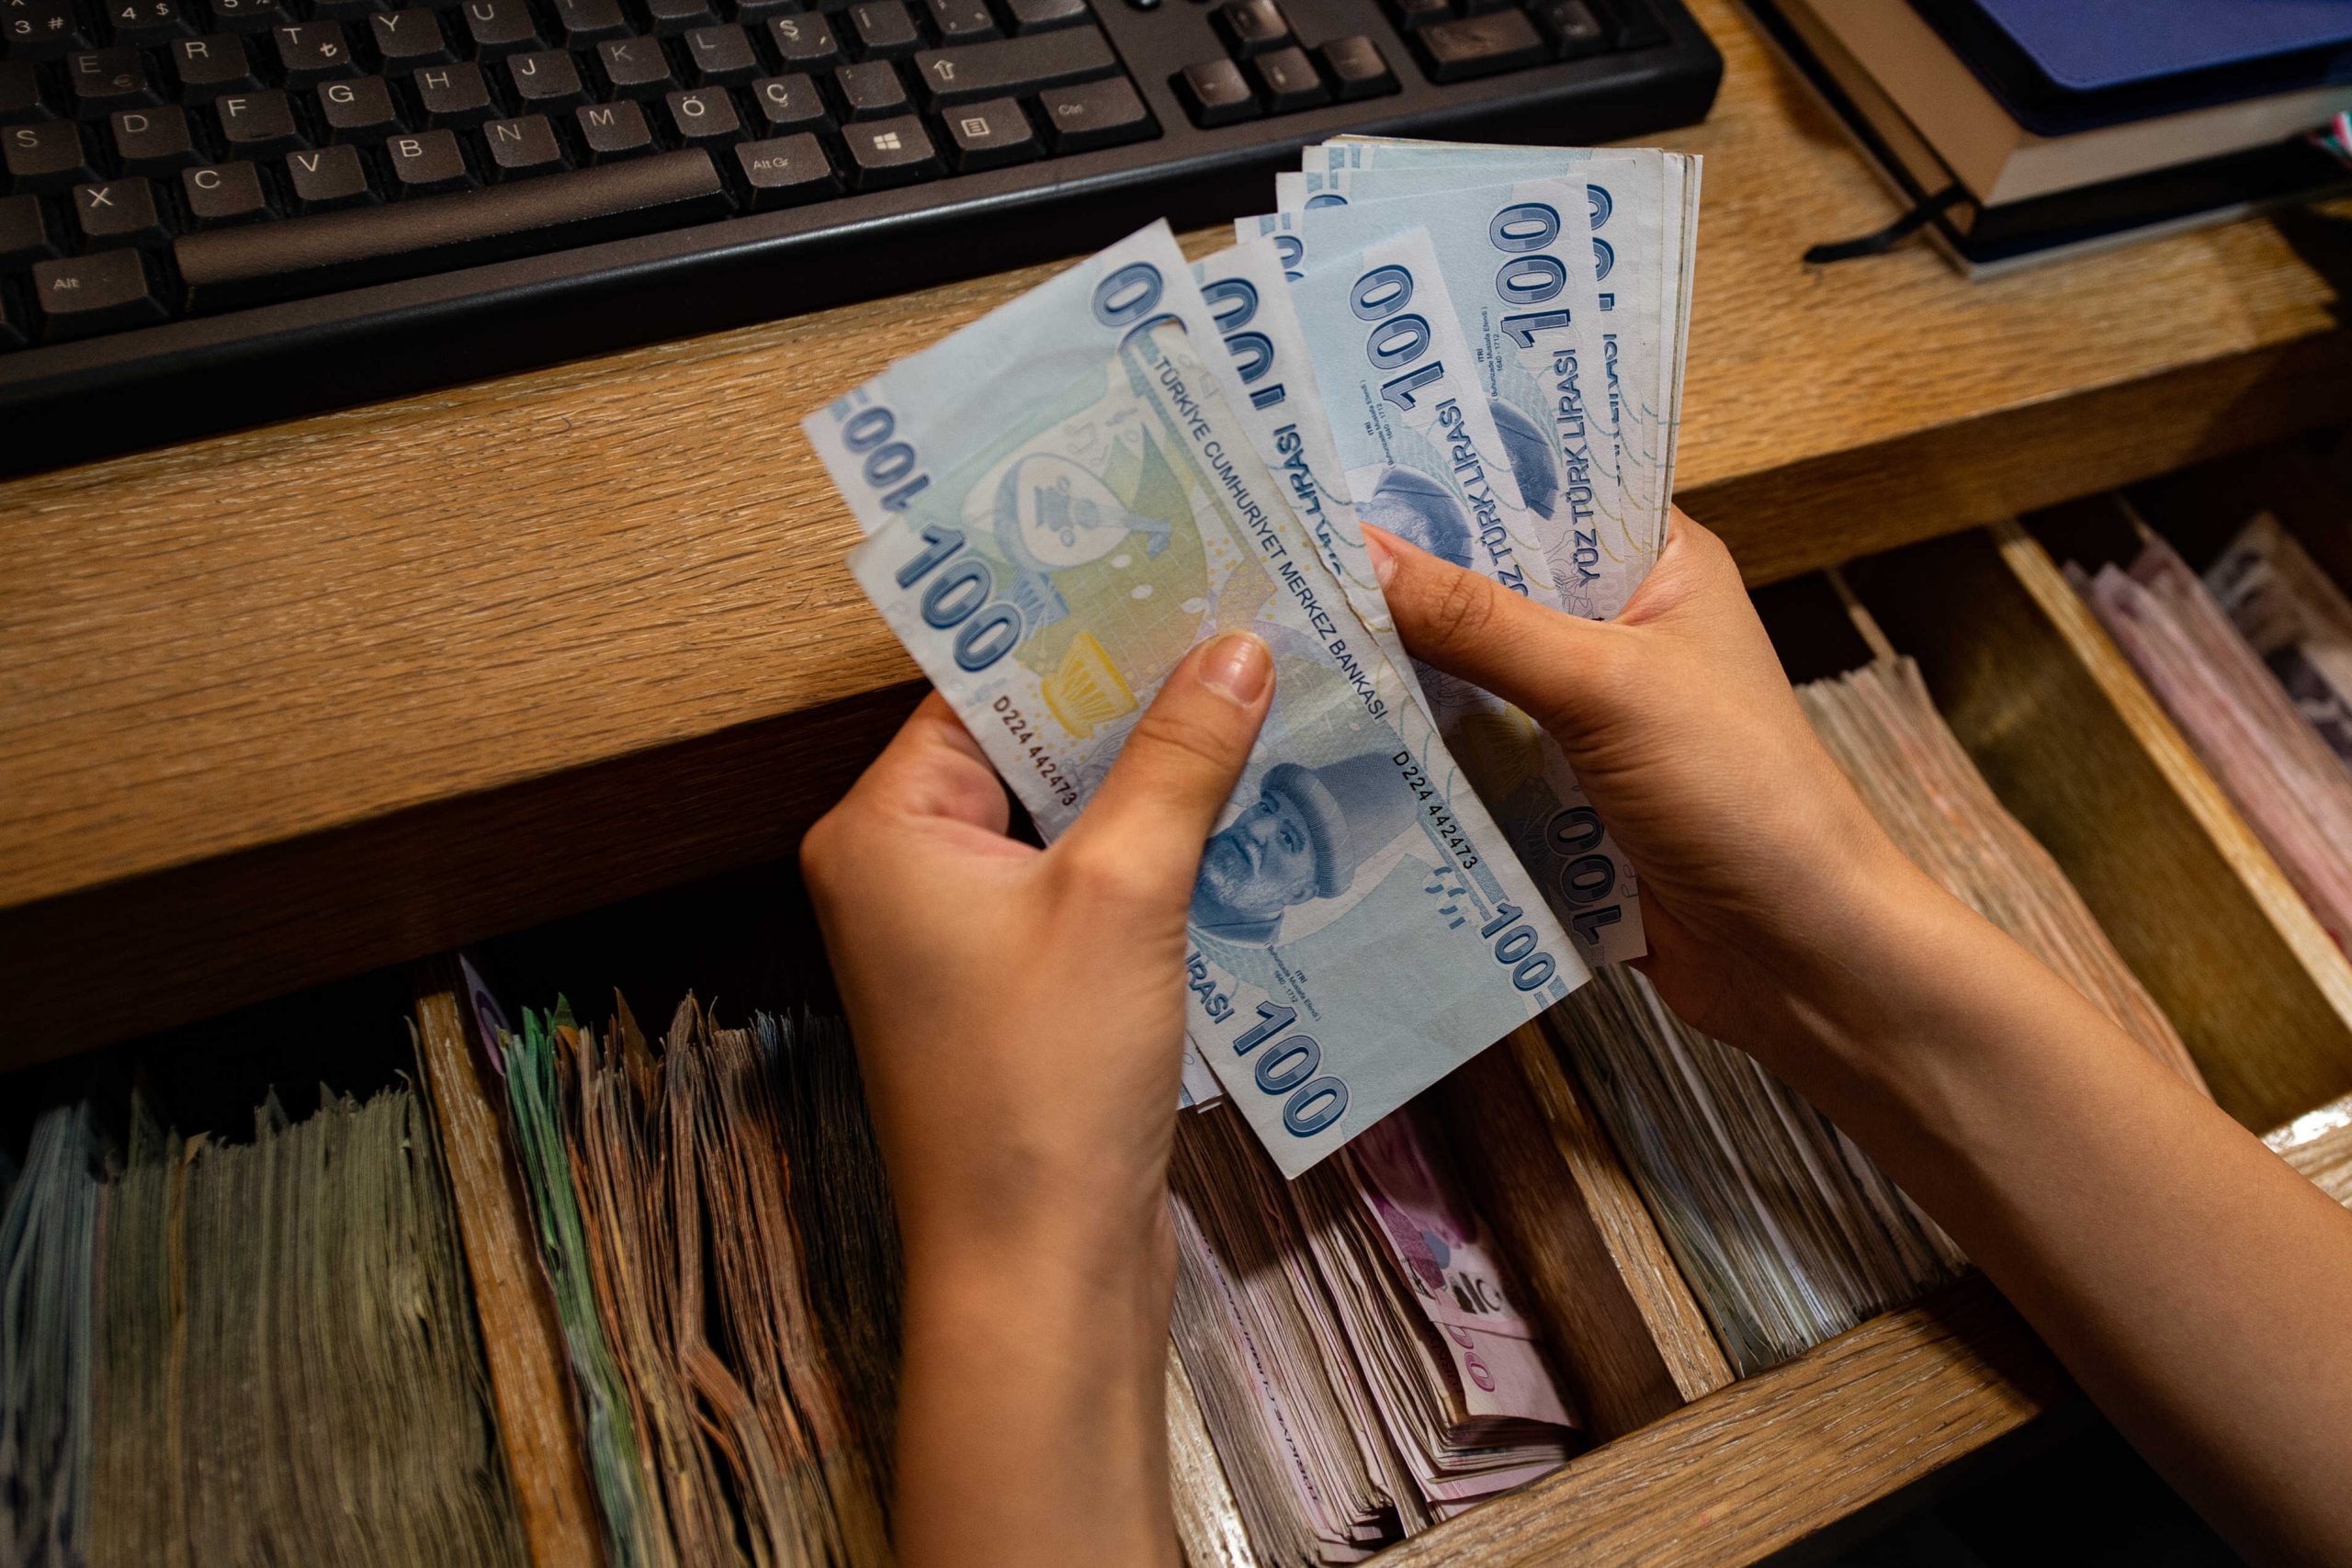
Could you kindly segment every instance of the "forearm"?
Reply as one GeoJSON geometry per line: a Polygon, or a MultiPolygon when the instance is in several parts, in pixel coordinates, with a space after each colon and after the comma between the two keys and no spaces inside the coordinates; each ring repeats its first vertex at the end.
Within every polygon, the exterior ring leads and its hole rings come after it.
{"type": "Polygon", "coordinates": [[[2352,1560],[2352,1491],[2340,1483],[2352,1413],[2352,1219],[1999,931],[1942,896],[1913,887],[1876,908],[1827,982],[1814,1051],[1778,1064],[1942,1224],[2030,1321],[2099,1404],[2177,1485],[2246,1545],[2289,1560],[2352,1560]]]}
{"type": "Polygon", "coordinates": [[[1164,1388],[1173,1258],[1163,1235],[1114,1248],[1040,1247],[1027,1257],[910,1247],[899,1429],[895,1544],[905,1568],[1050,1562],[1162,1566],[1178,1561],[1168,1488],[1164,1388]]]}

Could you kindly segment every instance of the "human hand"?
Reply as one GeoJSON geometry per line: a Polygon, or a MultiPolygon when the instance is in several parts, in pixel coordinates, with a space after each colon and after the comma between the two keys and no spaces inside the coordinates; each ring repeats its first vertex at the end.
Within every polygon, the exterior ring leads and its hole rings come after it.
{"type": "Polygon", "coordinates": [[[1514,703],[1556,739],[1638,877],[1650,955],[1639,964],[1684,1021],[1781,1065],[1809,1043],[1854,978],[1841,967],[1855,931],[1897,899],[1945,903],[1941,891],[1900,853],[1812,732],[1722,541],[1677,511],[1660,559],[1615,621],[1593,623],[1543,606],[1371,527],[1365,531],[1396,625],[1414,656],[1514,703]]]}
{"type": "Polygon", "coordinates": [[[929,695],[847,796],[806,835],[800,860],[848,1011],[910,1249],[1029,1242],[1006,1229],[1103,1227],[1118,1244],[1150,1235],[1164,1224],[1164,1180],[1184,1029],[1182,977],[1187,906],[1211,827],[1235,784],[1272,699],[1272,660],[1257,638],[1236,633],[1194,650],[1169,679],[1076,826],[1044,851],[1007,837],[1008,797],[982,752],[939,694],[929,695]]]}

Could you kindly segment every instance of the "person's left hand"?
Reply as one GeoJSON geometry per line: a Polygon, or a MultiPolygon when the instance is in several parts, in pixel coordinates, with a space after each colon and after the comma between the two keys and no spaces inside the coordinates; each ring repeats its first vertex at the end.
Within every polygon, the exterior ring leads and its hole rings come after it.
{"type": "Polygon", "coordinates": [[[1165,1229],[1165,1177],[1182,1043],[1186,908],[1206,840],[1239,774],[1272,698],[1272,660],[1258,638],[1236,633],[1197,649],[1172,673],[1077,825],[1045,851],[1007,837],[1008,797],[980,750],[940,695],[929,696],[845,798],[807,834],[801,860],[854,1030],[909,1252],[1081,1241],[1080,1255],[1156,1240],[1165,1229]]]}

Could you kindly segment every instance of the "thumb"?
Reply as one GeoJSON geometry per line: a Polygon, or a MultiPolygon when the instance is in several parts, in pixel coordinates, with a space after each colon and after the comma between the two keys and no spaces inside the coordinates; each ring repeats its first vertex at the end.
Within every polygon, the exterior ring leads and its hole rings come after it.
{"type": "Polygon", "coordinates": [[[1066,862],[1114,862],[1152,891],[1179,898],[1196,877],[1203,849],[1220,810],[1235,787],[1272,699],[1273,671],[1270,649],[1253,634],[1236,631],[1196,649],[1182,661],[1128,736],[1119,757],[1079,819],[1054,848],[1066,862]]]}
{"type": "Polygon", "coordinates": [[[1514,593],[1489,578],[1444,561],[1368,523],[1363,530],[1391,617],[1408,651],[1418,660],[1504,698],[1547,729],[1558,734],[1571,723],[1611,646],[1611,629],[1514,593]]]}

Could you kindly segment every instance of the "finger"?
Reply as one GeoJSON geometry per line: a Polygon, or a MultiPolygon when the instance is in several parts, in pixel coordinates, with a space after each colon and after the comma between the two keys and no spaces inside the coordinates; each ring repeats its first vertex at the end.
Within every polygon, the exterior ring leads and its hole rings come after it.
{"type": "Polygon", "coordinates": [[[1363,530],[1377,577],[1399,636],[1414,657],[1506,699],[1549,729],[1566,723],[1583,704],[1594,665],[1608,648],[1611,628],[1533,602],[1485,577],[1438,558],[1383,530],[1366,524],[1363,530]]]}
{"type": "Polygon", "coordinates": [[[1121,754],[1079,820],[1055,848],[1066,863],[1111,863],[1147,889],[1180,897],[1197,875],[1200,858],[1219,811],[1236,785],[1272,698],[1273,672],[1271,654],[1263,642],[1249,633],[1230,633],[1193,650],[1177,668],[1125,740],[1121,754]]]}
{"type": "Polygon", "coordinates": [[[986,757],[944,698],[935,690],[923,699],[843,800],[844,808],[904,817],[934,817],[967,823],[996,834],[1007,831],[1010,802],[986,757]]]}

